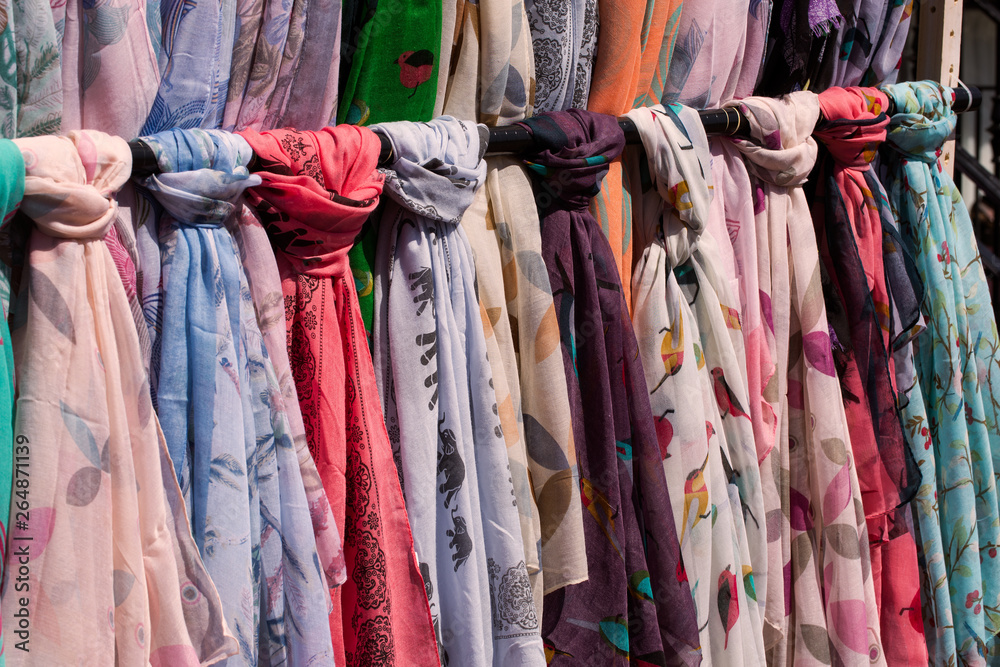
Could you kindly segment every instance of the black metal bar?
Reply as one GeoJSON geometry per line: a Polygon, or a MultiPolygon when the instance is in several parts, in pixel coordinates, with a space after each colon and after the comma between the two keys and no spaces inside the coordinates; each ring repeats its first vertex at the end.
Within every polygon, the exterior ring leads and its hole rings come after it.
{"type": "MultiPolygon", "coordinates": [[[[735,106],[720,109],[700,110],[699,114],[706,132],[714,136],[740,136],[745,138],[749,136],[749,122],[735,106]]],[[[534,144],[531,132],[520,124],[501,127],[491,127],[486,155],[522,153],[531,149],[534,144]]],[[[133,175],[148,175],[159,171],[155,157],[150,147],[140,140],[129,141],[133,154],[133,175]]],[[[982,100],[982,94],[977,88],[971,87],[969,92],[961,88],[955,89],[956,99],[954,107],[963,112],[978,108],[982,100]]],[[[634,122],[627,118],[621,118],[619,124],[625,134],[626,144],[641,144],[641,138],[634,122]]],[[[380,134],[381,147],[379,159],[379,166],[388,166],[392,157],[391,145],[385,137],[380,134]]],[[[888,112],[893,113],[891,107],[888,112]]]]}

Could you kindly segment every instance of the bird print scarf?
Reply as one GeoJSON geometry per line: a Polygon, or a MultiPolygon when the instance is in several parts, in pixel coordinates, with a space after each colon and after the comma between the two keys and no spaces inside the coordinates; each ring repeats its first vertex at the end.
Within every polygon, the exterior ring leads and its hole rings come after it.
{"type": "Polygon", "coordinates": [[[379,125],[376,130],[390,139],[396,159],[386,171],[386,189],[392,201],[381,214],[376,291],[380,308],[374,321],[374,360],[387,422],[413,528],[415,545],[438,634],[442,663],[478,665],[544,664],[544,654],[526,565],[519,519],[487,353],[475,282],[474,259],[459,221],[485,179],[485,127],[445,116],[425,124],[403,122],[379,125]]]}
{"type": "Polygon", "coordinates": [[[527,119],[523,124],[531,130],[539,152],[526,156],[534,181],[541,222],[542,253],[552,288],[573,421],[573,439],[577,452],[590,580],[546,595],[542,633],[550,663],[569,664],[591,656],[603,664],[626,664],[631,657],[652,664],[697,664],[699,642],[692,597],[683,565],[638,351],[611,246],[588,208],[611,162],[624,147],[624,136],[614,117],[575,110],[527,119]]]}
{"type": "Polygon", "coordinates": [[[923,556],[921,579],[925,625],[932,663],[944,663],[956,655],[966,664],[983,664],[1000,630],[1000,559],[996,554],[1000,540],[995,472],[1000,466],[1000,425],[1000,358],[996,324],[971,221],[961,195],[939,160],[941,147],[954,130],[957,119],[951,108],[954,92],[932,81],[891,85],[883,89],[897,107],[888,127],[887,163],[889,199],[926,288],[921,308],[928,327],[912,341],[917,382],[899,388],[909,400],[903,410],[905,431],[923,477],[914,508],[923,556]]]}
{"type": "Polygon", "coordinates": [[[261,654],[265,664],[280,662],[303,665],[332,658],[325,573],[320,568],[307,498],[277,379],[265,349],[234,240],[227,227],[242,191],[261,180],[245,170],[252,151],[240,136],[219,131],[174,130],[143,138],[156,154],[161,173],[143,182],[165,209],[160,225],[162,304],[156,391],[157,408],[192,518],[192,531],[224,602],[227,623],[240,642],[241,654],[231,659],[233,665],[256,665],[261,654]]]}
{"type": "Polygon", "coordinates": [[[18,400],[14,433],[14,494],[9,556],[21,565],[7,571],[6,591],[15,590],[14,576],[24,577],[23,594],[3,596],[3,618],[27,618],[18,631],[8,632],[7,664],[72,664],[82,655],[101,663],[196,665],[213,663],[237,652],[237,643],[228,630],[218,594],[198,554],[166,445],[150,400],[149,387],[127,298],[103,238],[114,221],[117,205],[111,197],[129,177],[132,162],[126,141],[97,132],[86,131],[17,141],[27,172],[22,210],[34,220],[24,286],[12,311],[14,360],[18,371],[18,400]]]}
{"type": "Polygon", "coordinates": [[[662,465],[669,487],[684,490],[683,501],[671,503],[687,577],[694,598],[702,650],[707,660],[717,664],[764,664],[762,616],[768,562],[763,533],[764,505],[748,409],[748,396],[736,353],[742,338],[727,280],[719,280],[714,239],[705,232],[714,191],[707,138],[696,110],[678,105],[635,110],[628,114],[639,130],[649,159],[647,188],[639,204],[636,237],[649,238],[633,277],[634,324],[651,404],[662,465]]]}
{"type": "Polygon", "coordinates": [[[283,130],[243,133],[259,160],[261,183],[246,194],[275,247],[282,285],[288,352],[308,444],[332,506],[344,545],[348,579],[333,595],[333,610],[329,618],[337,665],[369,665],[377,662],[404,665],[437,665],[437,652],[423,580],[414,555],[412,537],[384,423],[346,252],[381,195],[383,176],[375,170],[380,144],[369,129],[345,125],[314,132],[283,130]]]}

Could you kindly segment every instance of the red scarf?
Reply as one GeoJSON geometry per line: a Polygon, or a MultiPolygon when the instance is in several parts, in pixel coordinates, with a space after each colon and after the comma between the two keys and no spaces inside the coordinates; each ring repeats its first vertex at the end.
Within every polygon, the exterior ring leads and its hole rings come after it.
{"type": "Polygon", "coordinates": [[[261,164],[262,185],[248,191],[248,202],[255,208],[275,247],[284,295],[289,354],[310,448],[345,542],[348,581],[333,592],[334,610],[330,617],[337,665],[438,665],[437,646],[423,583],[413,549],[412,538],[381,407],[347,254],[382,191],[383,177],[376,169],[380,143],[370,129],[344,125],[310,133],[284,130],[242,132],[261,164]]]}

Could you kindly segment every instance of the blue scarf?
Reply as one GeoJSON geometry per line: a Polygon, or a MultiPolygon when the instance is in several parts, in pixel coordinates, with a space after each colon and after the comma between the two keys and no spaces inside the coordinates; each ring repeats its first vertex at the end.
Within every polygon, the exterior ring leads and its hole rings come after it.
{"type": "Polygon", "coordinates": [[[145,184],[167,212],[160,220],[161,278],[157,348],[153,358],[154,386],[162,426],[190,512],[195,539],[223,601],[227,621],[242,650],[226,664],[250,666],[260,664],[325,665],[333,661],[325,577],[320,569],[305,491],[278,383],[258,327],[247,280],[232,235],[224,225],[244,190],[261,182],[245,168],[253,151],[242,137],[218,131],[174,130],[143,139],[156,151],[162,174],[148,178],[145,184]]]}

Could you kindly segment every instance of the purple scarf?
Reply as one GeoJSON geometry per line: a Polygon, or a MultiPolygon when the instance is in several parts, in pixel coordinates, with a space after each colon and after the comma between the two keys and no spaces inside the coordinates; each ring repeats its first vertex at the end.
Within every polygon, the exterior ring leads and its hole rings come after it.
{"type": "Polygon", "coordinates": [[[560,331],[579,467],[589,571],[598,575],[545,596],[542,635],[552,663],[571,664],[587,657],[595,664],[627,665],[630,657],[653,665],[698,664],[700,656],[695,610],[684,570],[641,364],[612,249],[587,207],[608,170],[608,163],[620,154],[625,139],[614,117],[576,110],[533,117],[522,124],[533,132],[539,152],[529,157],[528,167],[535,177],[536,200],[541,216],[542,254],[549,274],[560,331]]]}

